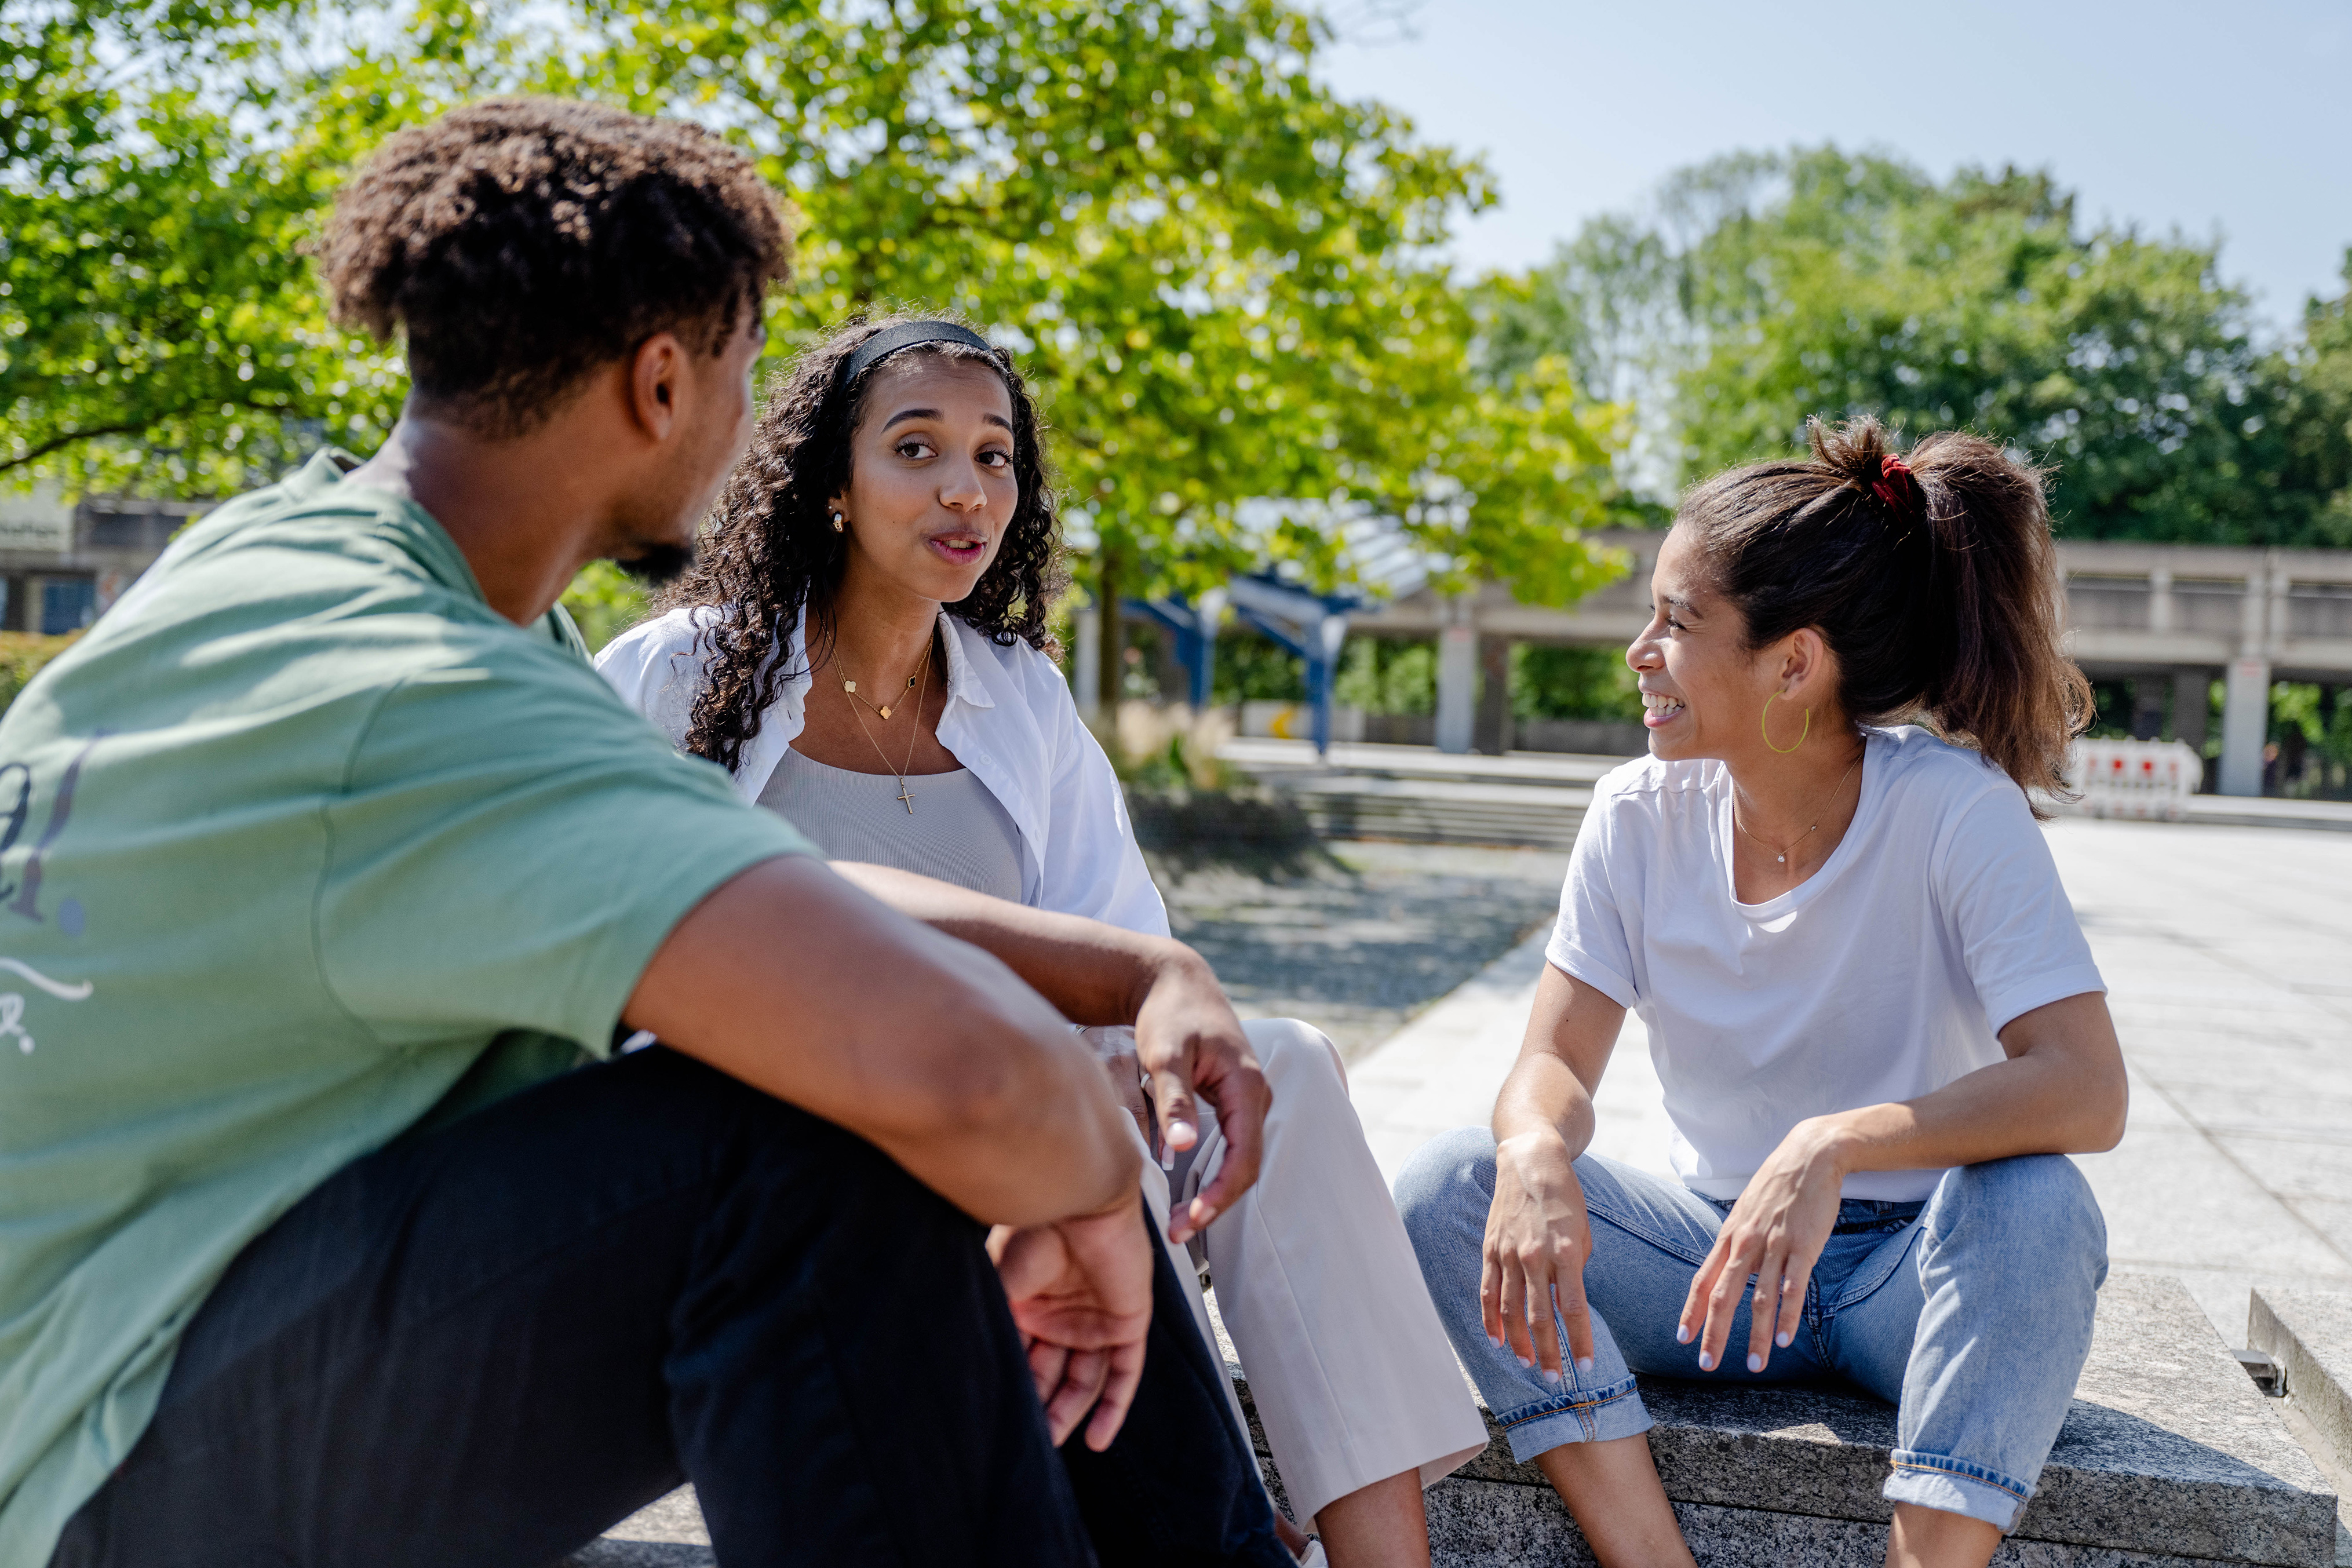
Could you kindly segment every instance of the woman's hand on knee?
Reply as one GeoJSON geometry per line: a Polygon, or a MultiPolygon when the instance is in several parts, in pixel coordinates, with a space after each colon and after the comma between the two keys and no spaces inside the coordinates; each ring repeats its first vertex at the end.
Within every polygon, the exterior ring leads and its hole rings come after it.
{"type": "Polygon", "coordinates": [[[1774,1345],[1790,1346],[1801,1324],[1810,1276],[1836,1224],[1844,1172],[1835,1140],[1819,1118],[1793,1129],[1747,1184],[1690,1287],[1676,1336],[1684,1344],[1697,1339],[1699,1369],[1710,1372],[1719,1365],[1743,1290],[1754,1278],[1748,1365],[1749,1372],[1764,1371],[1774,1345]]]}
{"type": "Polygon", "coordinates": [[[1559,1337],[1550,1327],[1555,1307],[1566,1331],[1569,1352],[1580,1370],[1589,1370],[1593,1357],[1591,1321],[1584,1293],[1583,1270],[1592,1253],[1590,1221],[1572,1157],[1558,1133],[1549,1130],[1501,1140],[1496,1149],[1496,1184],[1483,1248],[1480,1301],[1486,1332],[1496,1347],[1507,1346],[1524,1365],[1538,1369],[1549,1384],[1562,1382],[1559,1337]]]}

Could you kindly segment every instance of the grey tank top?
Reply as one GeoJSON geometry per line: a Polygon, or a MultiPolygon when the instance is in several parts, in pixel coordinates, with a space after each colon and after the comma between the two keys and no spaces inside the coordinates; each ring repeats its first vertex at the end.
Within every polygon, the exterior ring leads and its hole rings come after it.
{"type": "Polygon", "coordinates": [[[993,795],[969,770],[907,777],[912,809],[899,799],[900,783],[895,775],[856,773],[825,765],[787,750],[759,797],[758,804],[785,818],[817,845],[829,858],[877,864],[905,869],[1018,903],[1024,896],[1022,842],[1018,827],[993,795]]]}

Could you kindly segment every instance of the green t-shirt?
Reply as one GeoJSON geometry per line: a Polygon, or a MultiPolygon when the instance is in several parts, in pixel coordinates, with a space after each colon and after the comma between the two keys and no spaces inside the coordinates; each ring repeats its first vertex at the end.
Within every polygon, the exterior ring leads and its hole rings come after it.
{"type": "Polygon", "coordinates": [[[712,889],[752,863],[811,848],[781,819],[741,802],[719,768],[680,756],[599,679],[562,614],[527,631],[493,613],[450,537],[414,504],[343,482],[338,461],[323,453],[285,483],[226,504],[181,539],[112,611],[31,684],[0,720],[0,1568],[40,1568],[66,1521],[129,1452],[152,1415],[183,1329],[236,1253],[323,1179],[429,1116],[446,1116],[604,1053],[644,967],[675,924],[712,889]]]}

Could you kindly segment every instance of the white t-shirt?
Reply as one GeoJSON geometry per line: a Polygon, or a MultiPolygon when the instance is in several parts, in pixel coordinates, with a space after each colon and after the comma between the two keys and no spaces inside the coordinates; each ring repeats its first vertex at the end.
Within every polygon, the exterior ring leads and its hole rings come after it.
{"type": "MultiPolygon", "coordinates": [[[[1796,1122],[1817,1114],[1917,1098],[2004,1057],[1995,1034],[2021,1014],[2069,996],[2105,990],[2039,827],[2019,786],[1978,754],[1904,726],[1868,731],[1857,815],[1830,860],[1801,886],[1759,905],[1737,902],[1732,884],[1732,782],[1721,762],[1633,761],[1603,777],[1578,836],[1548,959],[1643,1018],[1675,1134],[1673,1164],[1686,1186],[1709,1197],[1733,1198],[1796,1122]]],[[[1916,1201],[1931,1193],[1940,1171],[1860,1172],[1844,1182],[1846,1197],[1916,1201]]]]}

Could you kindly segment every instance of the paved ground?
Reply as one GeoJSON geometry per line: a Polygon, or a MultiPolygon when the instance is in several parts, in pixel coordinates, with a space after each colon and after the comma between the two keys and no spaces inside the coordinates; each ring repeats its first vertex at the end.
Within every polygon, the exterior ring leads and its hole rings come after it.
{"type": "MultiPolygon", "coordinates": [[[[2244,1343],[2247,1289],[2264,1282],[2352,1290],[2352,834],[2073,820],[2050,828],[2052,847],[2106,979],[2132,1074],[2133,1100],[2127,1135],[2117,1151],[2084,1161],[2107,1216],[2116,1268],[2180,1275],[2230,1344],[2244,1343]]],[[[1484,1118],[1515,1050],[1541,960],[1539,940],[1528,942],[1356,1065],[1352,1087],[1376,1152],[1391,1173],[1429,1134],[1484,1118]]],[[[1665,1130],[1639,1022],[1630,1018],[1600,1098],[1602,1151],[1663,1170],[1665,1130]]]]}
{"type": "Polygon", "coordinates": [[[1179,869],[1155,856],[1154,874],[1168,901],[1174,933],[1207,955],[1245,1016],[1297,1016],[1322,1027],[1351,1059],[1394,1033],[1416,1013],[1448,994],[1556,912],[1567,857],[1547,851],[1349,842],[1279,863],[1213,862],[1179,869]]]}

